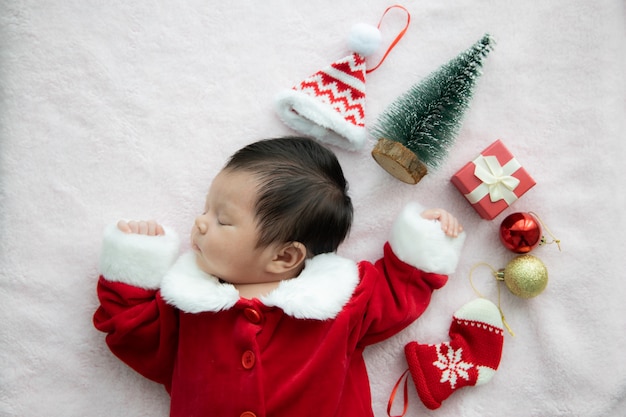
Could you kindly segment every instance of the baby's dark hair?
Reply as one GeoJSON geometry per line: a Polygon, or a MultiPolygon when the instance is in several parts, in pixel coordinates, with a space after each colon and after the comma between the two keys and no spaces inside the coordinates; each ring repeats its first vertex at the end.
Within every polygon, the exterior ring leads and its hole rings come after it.
{"type": "Polygon", "coordinates": [[[259,181],[258,198],[256,202],[256,213],[259,231],[258,247],[263,247],[272,243],[297,241],[305,245],[309,256],[336,251],[340,243],[346,238],[351,226],[353,215],[353,208],[351,200],[347,193],[348,185],[340,165],[334,153],[311,139],[300,137],[286,137],[259,141],[246,146],[235,153],[229,160],[223,169],[235,171],[246,171],[254,174],[259,181]]]}

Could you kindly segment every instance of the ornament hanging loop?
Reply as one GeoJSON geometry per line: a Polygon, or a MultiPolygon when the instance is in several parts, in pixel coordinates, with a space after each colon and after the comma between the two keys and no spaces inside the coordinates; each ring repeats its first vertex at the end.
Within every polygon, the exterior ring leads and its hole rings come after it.
{"type": "Polygon", "coordinates": [[[500,313],[503,325],[511,336],[515,338],[515,335],[511,328],[508,324],[506,320],[505,316],[501,307],[501,294],[500,281],[504,281],[504,269],[496,271],[496,269],[490,265],[484,262],[480,262],[472,266],[469,273],[469,278],[470,284],[475,293],[481,298],[486,298],[480,293],[476,287],[473,282],[473,274],[475,269],[480,266],[485,266],[489,268],[492,272],[492,276],[496,279],[497,295],[498,300],[497,307],[500,313]]]}
{"type": "Polygon", "coordinates": [[[404,417],[408,409],[408,381],[410,369],[405,370],[396,383],[390,395],[388,402],[387,409],[387,413],[388,417],[404,417]],[[392,416],[391,412],[395,398],[402,383],[404,381],[403,394],[403,413],[397,416],[392,416]]]}
{"type": "Polygon", "coordinates": [[[555,243],[560,251],[561,251],[561,247],[560,245],[561,241],[553,234],[540,217],[539,215],[538,215],[534,212],[530,211],[529,213],[533,216],[540,222],[542,226],[550,236],[552,239],[549,243],[545,237],[546,236],[542,236],[539,244],[542,246],[548,244],[550,244],[555,243]]]}
{"type": "Polygon", "coordinates": [[[378,29],[380,29],[382,23],[387,13],[392,9],[397,8],[403,10],[406,14],[407,19],[404,27],[395,38],[387,49],[380,61],[372,68],[366,70],[366,73],[370,73],[374,71],[381,66],[391,51],[403,37],[407,31],[411,20],[411,16],[408,10],[404,7],[400,5],[392,5],[385,10],[377,26],[378,29]]]}

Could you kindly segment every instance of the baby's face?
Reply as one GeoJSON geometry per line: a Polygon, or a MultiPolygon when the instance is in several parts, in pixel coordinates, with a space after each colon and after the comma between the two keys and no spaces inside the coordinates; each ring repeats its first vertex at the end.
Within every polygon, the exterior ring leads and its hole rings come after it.
{"type": "Polygon", "coordinates": [[[213,181],[207,196],[203,213],[197,217],[191,232],[191,244],[195,252],[198,267],[205,272],[232,284],[243,284],[264,282],[264,270],[269,254],[269,248],[257,248],[258,235],[254,204],[256,203],[258,182],[251,173],[246,172],[227,170],[219,173],[213,181]]]}

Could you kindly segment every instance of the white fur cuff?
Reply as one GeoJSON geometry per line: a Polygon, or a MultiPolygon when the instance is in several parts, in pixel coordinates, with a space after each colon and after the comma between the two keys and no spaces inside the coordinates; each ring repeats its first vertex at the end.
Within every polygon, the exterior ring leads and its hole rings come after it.
{"type": "Polygon", "coordinates": [[[445,235],[438,221],[425,219],[420,215],[424,210],[418,203],[410,203],[403,210],[394,223],[390,240],[390,244],[393,251],[399,259],[426,272],[445,274],[450,274],[454,272],[457,266],[465,237],[464,232],[455,238],[445,235]]]}
{"type": "Polygon", "coordinates": [[[119,230],[116,225],[110,225],[105,229],[100,260],[100,272],[107,280],[125,283],[147,289],[158,289],[163,276],[176,259],[179,251],[179,239],[176,233],[165,227],[165,235],[159,236],[149,236],[125,233],[119,230]]]}
{"type": "Polygon", "coordinates": [[[301,134],[314,137],[321,142],[353,151],[361,149],[364,145],[366,140],[366,132],[364,128],[356,126],[345,120],[343,116],[329,105],[300,91],[292,90],[287,90],[278,94],[275,104],[276,110],[283,122],[301,134]]]}

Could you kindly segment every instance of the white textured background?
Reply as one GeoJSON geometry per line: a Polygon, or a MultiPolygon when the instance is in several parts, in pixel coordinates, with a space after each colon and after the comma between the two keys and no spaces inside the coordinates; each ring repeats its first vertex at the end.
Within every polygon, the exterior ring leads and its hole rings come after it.
{"type": "MultiPolygon", "coordinates": [[[[0,416],[168,416],[168,397],[161,387],[139,377],[110,354],[101,335],[92,327],[99,246],[103,226],[120,218],[156,218],[185,234],[202,205],[210,180],[233,151],[254,140],[293,133],[274,115],[273,96],[347,54],[346,37],[354,23],[376,23],[390,1],[197,1],[178,2],[67,0],[0,0],[0,416]]],[[[350,184],[357,211],[353,231],[340,253],[355,259],[376,259],[394,215],[408,200],[447,208],[460,218],[470,233],[459,270],[435,297],[427,313],[405,332],[366,351],[376,416],[384,416],[390,389],[406,366],[401,349],[410,340],[445,341],[452,312],[474,296],[468,281],[469,268],[481,260],[501,269],[514,256],[498,242],[497,230],[506,213],[535,210],[563,242],[563,253],[552,246],[535,249],[550,271],[550,284],[542,296],[525,301],[503,292],[503,308],[518,337],[507,337],[500,369],[490,384],[457,392],[435,413],[423,407],[411,385],[409,416],[619,416],[626,405],[626,294],[624,173],[626,17],[623,0],[530,0],[521,2],[431,0],[404,2],[412,15],[412,26],[381,68],[369,75],[367,83],[367,119],[371,122],[397,96],[489,32],[498,42],[487,61],[461,132],[444,166],[414,187],[397,182],[374,163],[369,154],[374,138],[364,151],[353,153],[336,149],[350,184]],[[536,186],[494,221],[481,220],[449,182],[450,176],[491,142],[500,137],[537,181],[536,186]]],[[[488,297],[496,299],[495,285],[485,269],[474,280],[488,297]]],[[[402,14],[391,13],[382,29],[387,38],[404,23],[402,14]]]]}

